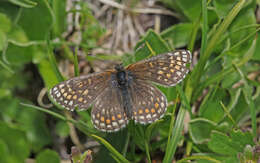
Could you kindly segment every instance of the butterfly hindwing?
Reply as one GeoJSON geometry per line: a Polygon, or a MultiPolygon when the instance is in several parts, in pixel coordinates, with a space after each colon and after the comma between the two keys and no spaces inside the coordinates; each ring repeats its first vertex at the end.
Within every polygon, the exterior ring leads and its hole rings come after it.
{"type": "Polygon", "coordinates": [[[133,104],[133,117],[134,121],[139,123],[146,124],[151,123],[161,118],[164,114],[167,108],[167,100],[164,94],[157,88],[150,83],[145,82],[147,81],[138,80],[134,80],[131,87],[131,92],[133,104]]]}
{"type": "Polygon", "coordinates": [[[117,131],[126,126],[128,122],[128,118],[123,107],[122,96],[119,91],[118,91],[110,85],[104,91],[102,95],[97,98],[93,105],[92,112],[91,111],[92,120],[92,124],[93,122],[95,128],[102,131],[109,132],[113,132],[117,131]]]}

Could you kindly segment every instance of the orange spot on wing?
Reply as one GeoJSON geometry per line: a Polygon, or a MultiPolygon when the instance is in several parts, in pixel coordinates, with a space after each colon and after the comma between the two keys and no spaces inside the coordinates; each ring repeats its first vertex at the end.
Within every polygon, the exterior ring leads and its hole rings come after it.
{"type": "Polygon", "coordinates": [[[149,113],[149,109],[146,108],[145,111],[147,113],[149,113]]]}
{"type": "Polygon", "coordinates": [[[153,107],[151,110],[152,113],[155,113],[155,109],[153,107]]]}
{"type": "Polygon", "coordinates": [[[122,118],[121,114],[117,114],[117,116],[120,120],[122,118]]]}
{"type": "Polygon", "coordinates": [[[115,116],[112,116],[111,118],[114,122],[115,120],[115,116]]]}
{"type": "Polygon", "coordinates": [[[111,123],[110,119],[106,119],[106,123],[109,124],[111,123]]]}

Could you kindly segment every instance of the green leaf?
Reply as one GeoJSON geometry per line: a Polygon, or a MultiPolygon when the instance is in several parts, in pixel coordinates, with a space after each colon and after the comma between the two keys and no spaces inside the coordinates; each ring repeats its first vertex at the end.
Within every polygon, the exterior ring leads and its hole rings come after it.
{"type": "Polygon", "coordinates": [[[161,35],[156,34],[154,31],[150,30],[149,30],[145,36],[138,42],[135,48],[136,52],[135,53],[135,60],[138,61],[148,57],[149,56],[164,53],[169,51],[169,47],[168,49],[166,42],[159,36],[161,35]]]}
{"type": "Polygon", "coordinates": [[[22,11],[22,15],[19,20],[18,22],[19,26],[21,26],[25,32],[29,40],[42,40],[46,38],[47,33],[48,33],[52,23],[52,18],[50,9],[46,2],[47,1],[38,1],[38,3],[36,7],[28,9],[23,9],[22,11]]]}
{"type": "Polygon", "coordinates": [[[41,61],[37,66],[40,73],[42,77],[46,87],[49,89],[51,88],[58,83],[58,79],[57,79],[56,75],[52,69],[52,67],[49,61],[44,59],[45,60],[41,60],[41,61]]]}
{"type": "Polygon", "coordinates": [[[192,1],[192,4],[190,0],[176,0],[176,2],[175,2],[181,10],[186,17],[190,20],[192,21],[196,21],[199,16],[200,18],[201,10],[201,0],[192,1]]]}
{"type": "Polygon", "coordinates": [[[29,144],[27,140],[24,132],[18,129],[12,128],[2,122],[0,122],[0,139],[4,141],[6,144],[10,153],[10,157],[14,157],[12,158],[17,161],[22,162],[28,157],[29,157],[30,152],[29,148],[29,144]]]}
{"type": "MultiPolygon", "coordinates": [[[[254,53],[252,57],[252,60],[260,61],[260,53],[259,55],[260,49],[260,37],[257,37],[256,44],[256,48],[254,53]]],[[[257,33],[259,36],[260,32],[257,33]]]]}
{"type": "MultiPolygon", "coordinates": [[[[46,121],[45,115],[42,113],[38,111],[30,109],[22,109],[18,117],[17,116],[17,120],[21,125],[21,129],[22,127],[25,131],[26,129],[27,138],[31,144],[34,151],[38,151],[43,147],[51,143],[51,136],[45,121],[46,121]]],[[[21,109],[21,106],[18,108],[21,109]]]]}
{"type": "Polygon", "coordinates": [[[60,163],[60,159],[58,153],[52,150],[47,149],[43,151],[37,155],[36,159],[36,163],[60,163]]]}
{"type": "Polygon", "coordinates": [[[2,13],[0,13],[0,23],[1,21],[0,27],[0,31],[5,32],[3,33],[8,33],[11,29],[11,24],[12,26],[11,20],[7,17],[8,16],[2,13]]]}
{"type": "MultiPolygon", "coordinates": [[[[31,146],[34,151],[38,151],[44,146],[48,144],[50,144],[51,140],[49,131],[46,125],[45,119],[45,115],[42,113],[35,110],[29,109],[23,109],[27,107],[25,107],[20,105],[20,100],[15,98],[13,98],[10,100],[5,99],[5,105],[7,105],[7,107],[3,107],[2,112],[4,114],[2,114],[6,121],[12,121],[12,119],[15,119],[16,124],[12,124],[18,128],[22,129],[25,133],[26,135],[27,143],[31,145],[31,146]]],[[[4,102],[2,101],[4,100],[0,101],[0,102],[4,102]]]]}
{"type": "Polygon", "coordinates": [[[121,154],[110,144],[104,139],[96,135],[92,135],[94,134],[90,135],[97,140],[105,146],[113,155],[114,156],[119,160],[121,161],[119,162],[125,163],[129,163],[129,161],[121,154]]]}
{"type": "Polygon", "coordinates": [[[68,136],[69,134],[69,130],[70,132],[69,127],[67,123],[63,121],[59,121],[56,125],[56,132],[59,136],[64,137],[68,136]]]}
{"type": "Polygon", "coordinates": [[[230,11],[237,2],[233,0],[216,0],[218,1],[213,1],[215,8],[215,10],[217,14],[220,19],[224,18],[230,11]]]}
{"type": "Polygon", "coordinates": [[[189,41],[193,27],[193,24],[191,23],[182,23],[174,25],[169,28],[165,30],[161,33],[161,37],[166,40],[167,40],[168,43],[173,49],[183,47],[187,45],[189,41]]]}
{"type": "Polygon", "coordinates": [[[216,123],[220,122],[223,118],[225,113],[220,104],[220,101],[227,101],[228,99],[228,94],[227,94],[225,89],[222,89],[217,87],[211,89],[209,94],[205,97],[200,107],[199,114],[200,116],[205,118],[216,123]]]}
{"type": "Polygon", "coordinates": [[[9,153],[10,155],[8,147],[4,140],[3,141],[0,137],[0,154],[1,152],[0,162],[7,163],[8,157],[10,157],[10,156],[9,153]]]}
{"type": "Polygon", "coordinates": [[[243,133],[242,131],[238,130],[234,130],[230,132],[230,136],[228,136],[225,134],[217,131],[213,131],[211,134],[211,138],[208,144],[208,147],[213,151],[216,153],[221,154],[228,156],[237,156],[238,153],[243,151],[246,145],[254,145],[253,138],[252,134],[248,132],[243,133]]]}
{"type": "Polygon", "coordinates": [[[202,143],[210,139],[211,130],[216,129],[217,124],[207,119],[201,118],[197,118],[192,120],[191,120],[189,124],[189,133],[192,139],[195,143],[202,143]]]}
{"type": "Polygon", "coordinates": [[[170,142],[169,140],[166,148],[166,152],[164,157],[163,162],[164,163],[172,162],[173,157],[176,151],[177,146],[180,140],[182,131],[183,130],[184,122],[184,117],[186,113],[186,109],[183,107],[182,106],[178,113],[176,120],[176,122],[172,131],[169,131],[171,135],[170,142]]]}
{"type": "MultiPolygon", "coordinates": [[[[250,9],[245,8],[247,9],[242,10],[234,20],[230,26],[229,31],[231,32],[229,36],[231,41],[231,46],[234,45],[248,36],[256,30],[255,28],[249,28],[241,29],[241,27],[246,26],[255,25],[256,23],[255,13],[253,8],[248,8],[250,9]]],[[[234,48],[233,46],[232,51],[232,52],[240,54],[240,56],[244,54],[250,47],[254,38],[254,34],[253,37],[249,38],[249,39],[242,43],[238,46],[234,48]]]]}
{"type": "Polygon", "coordinates": [[[38,3],[28,0],[7,0],[10,2],[21,7],[27,8],[31,8],[36,6],[37,4],[38,3]]]}
{"type": "Polygon", "coordinates": [[[54,0],[52,6],[53,4],[53,12],[55,16],[55,20],[53,25],[54,32],[56,36],[57,37],[61,37],[61,35],[64,31],[66,28],[66,1],[62,0],[54,0]]]}
{"type": "Polygon", "coordinates": [[[237,150],[232,144],[231,139],[229,137],[222,133],[221,132],[213,131],[211,135],[211,138],[208,144],[208,147],[213,151],[220,154],[228,155],[228,156],[232,155],[236,155],[238,151],[237,150]]]}

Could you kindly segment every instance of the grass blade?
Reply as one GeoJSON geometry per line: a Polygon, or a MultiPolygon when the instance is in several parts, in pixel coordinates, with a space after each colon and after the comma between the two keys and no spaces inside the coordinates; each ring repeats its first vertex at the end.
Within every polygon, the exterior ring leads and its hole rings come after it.
{"type": "Polygon", "coordinates": [[[89,135],[94,138],[103,144],[113,155],[114,156],[119,160],[124,163],[131,163],[121,154],[110,144],[104,139],[96,135],[92,134],[93,135],[89,135]]]}

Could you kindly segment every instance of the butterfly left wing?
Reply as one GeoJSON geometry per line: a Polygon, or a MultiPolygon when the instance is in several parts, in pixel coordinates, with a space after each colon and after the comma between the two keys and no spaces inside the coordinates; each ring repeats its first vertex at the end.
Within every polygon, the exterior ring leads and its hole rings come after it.
{"type": "Polygon", "coordinates": [[[51,89],[49,93],[51,98],[54,102],[59,104],[62,107],[66,109],[72,111],[76,109],[74,108],[77,108],[81,110],[87,109],[102,92],[108,85],[112,71],[106,71],[104,72],[96,73],[88,75],[73,78],[58,84],[51,89]]]}
{"type": "Polygon", "coordinates": [[[130,65],[125,69],[129,70],[135,77],[139,79],[148,80],[164,86],[173,86],[177,84],[184,79],[189,70],[186,66],[186,64],[191,63],[191,54],[189,51],[185,50],[177,50],[177,51],[165,53],[146,59],[130,65]]]}
{"type": "Polygon", "coordinates": [[[123,104],[123,98],[121,93],[115,88],[110,85],[104,90],[102,95],[97,98],[93,105],[92,111],[91,114],[91,119],[94,126],[96,128],[99,130],[106,132],[115,132],[125,127],[128,123],[128,118],[125,112],[123,104]]]}

